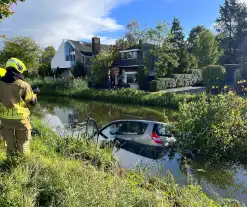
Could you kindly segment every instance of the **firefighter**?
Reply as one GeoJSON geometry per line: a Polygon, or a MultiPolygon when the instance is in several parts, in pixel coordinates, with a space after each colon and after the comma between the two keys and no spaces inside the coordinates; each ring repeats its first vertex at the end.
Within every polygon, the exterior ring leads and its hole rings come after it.
{"type": "MultiPolygon", "coordinates": [[[[4,68],[0,68],[0,78],[1,78],[6,74],[6,70],[4,68]]],[[[3,139],[2,138],[1,130],[0,133],[0,143],[3,139]]],[[[1,121],[0,123],[0,131],[2,127],[1,125],[1,121]]]]}
{"type": "Polygon", "coordinates": [[[6,71],[4,68],[0,68],[0,77],[1,79],[4,75],[5,77],[6,71]]]}
{"type": "Polygon", "coordinates": [[[7,156],[17,155],[29,152],[29,142],[31,138],[31,127],[29,119],[30,113],[29,107],[36,104],[37,98],[29,84],[24,80],[23,73],[27,69],[23,62],[16,58],[12,58],[7,61],[6,66],[6,72],[5,76],[0,79],[0,117],[2,125],[2,135],[7,144],[7,156]]]}

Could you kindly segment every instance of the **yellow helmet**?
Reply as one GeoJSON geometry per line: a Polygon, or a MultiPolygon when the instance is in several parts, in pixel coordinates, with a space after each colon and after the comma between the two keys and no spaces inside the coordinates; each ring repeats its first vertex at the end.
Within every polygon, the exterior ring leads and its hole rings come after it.
{"type": "Polygon", "coordinates": [[[6,64],[6,68],[8,69],[10,67],[15,68],[18,72],[22,73],[27,70],[27,69],[24,63],[20,60],[16,58],[12,58],[8,60],[6,64]]]}
{"type": "Polygon", "coordinates": [[[5,76],[6,72],[6,69],[2,68],[0,68],[0,77],[1,77],[5,76]]]}

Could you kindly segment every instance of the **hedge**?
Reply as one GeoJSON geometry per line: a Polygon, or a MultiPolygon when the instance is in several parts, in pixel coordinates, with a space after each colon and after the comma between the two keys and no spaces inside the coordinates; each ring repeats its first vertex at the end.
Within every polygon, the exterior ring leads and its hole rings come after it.
{"type": "Polygon", "coordinates": [[[188,71],[190,73],[188,74],[175,74],[174,73],[173,78],[160,78],[151,82],[151,91],[156,91],[163,90],[171,88],[187,87],[190,86],[202,85],[202,74],[201,70],[197,69],[192,69],[188,71]]]}
{"type": "Polygon", "coordinates": [[[202,74],[200,70],[191,70],[191,74],[174,74],[173,77],[175,79],[176,83],[176,87],[186,87],[190,86],[201,85],[202,81],[202,74]]]}
{"type": "Polygon", "coordinates": [[[193,79],[192,74],[174,74],[173,77],[176,82],[176,87],[185,87],[192,86],[193,84],[193,79]]]}
{"type": "Polygon", "coordinates": [[[192,79],[193,77],[194,82],[193,86],[198,85],[203,85],[202,72],[202,70],[200,69],[191,69],[187,71],[189,72],[187,73],[192,74],[192,79]]]}
{"type": "Polygon", "coordinates": [[[176,81],[172,78],[160,78],[156,80],[153,80],[151,83],[151,91],[158,91],[167,89],[171,88],[175,88],[176,86],[176,81]]]}

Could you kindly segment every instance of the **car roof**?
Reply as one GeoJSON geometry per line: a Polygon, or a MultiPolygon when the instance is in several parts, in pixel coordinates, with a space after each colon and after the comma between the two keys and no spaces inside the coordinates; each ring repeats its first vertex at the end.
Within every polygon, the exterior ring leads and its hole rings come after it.
{"type": "Polygon", "coordinates": [[[121,122],[138,122],[147,123],[150,124],[148,123],[161,124],[166,124],[166,123],[154,121],[149,120],[145,120],[131,119],[125,119],[121,120],[116,120],[110,123],[121,122]]]}

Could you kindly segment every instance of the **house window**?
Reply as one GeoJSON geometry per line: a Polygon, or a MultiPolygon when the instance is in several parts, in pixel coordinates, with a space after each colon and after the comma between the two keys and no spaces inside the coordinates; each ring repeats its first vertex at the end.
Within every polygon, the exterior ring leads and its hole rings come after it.
{"type": "Polygon", "coordinates": [[[75,51],[73,47],[71,46],[69,42],[66,42],[65,45],[65,61],[75,61],[75,51]]]}
{"type": "Polygon", "coordinates": [[[127,76],[127,83],[130,84],[135,84],[136,82],[136,74],[126,74],[127,76]]]}
{"type": "Polygon", "coordinates": [[[135,59],[139,56],[138,55],[137,51],[131,51],[129,52],[125,52],[121,53],[121,59],[124,59],[122,60],[127,59],[135,59]]]}

